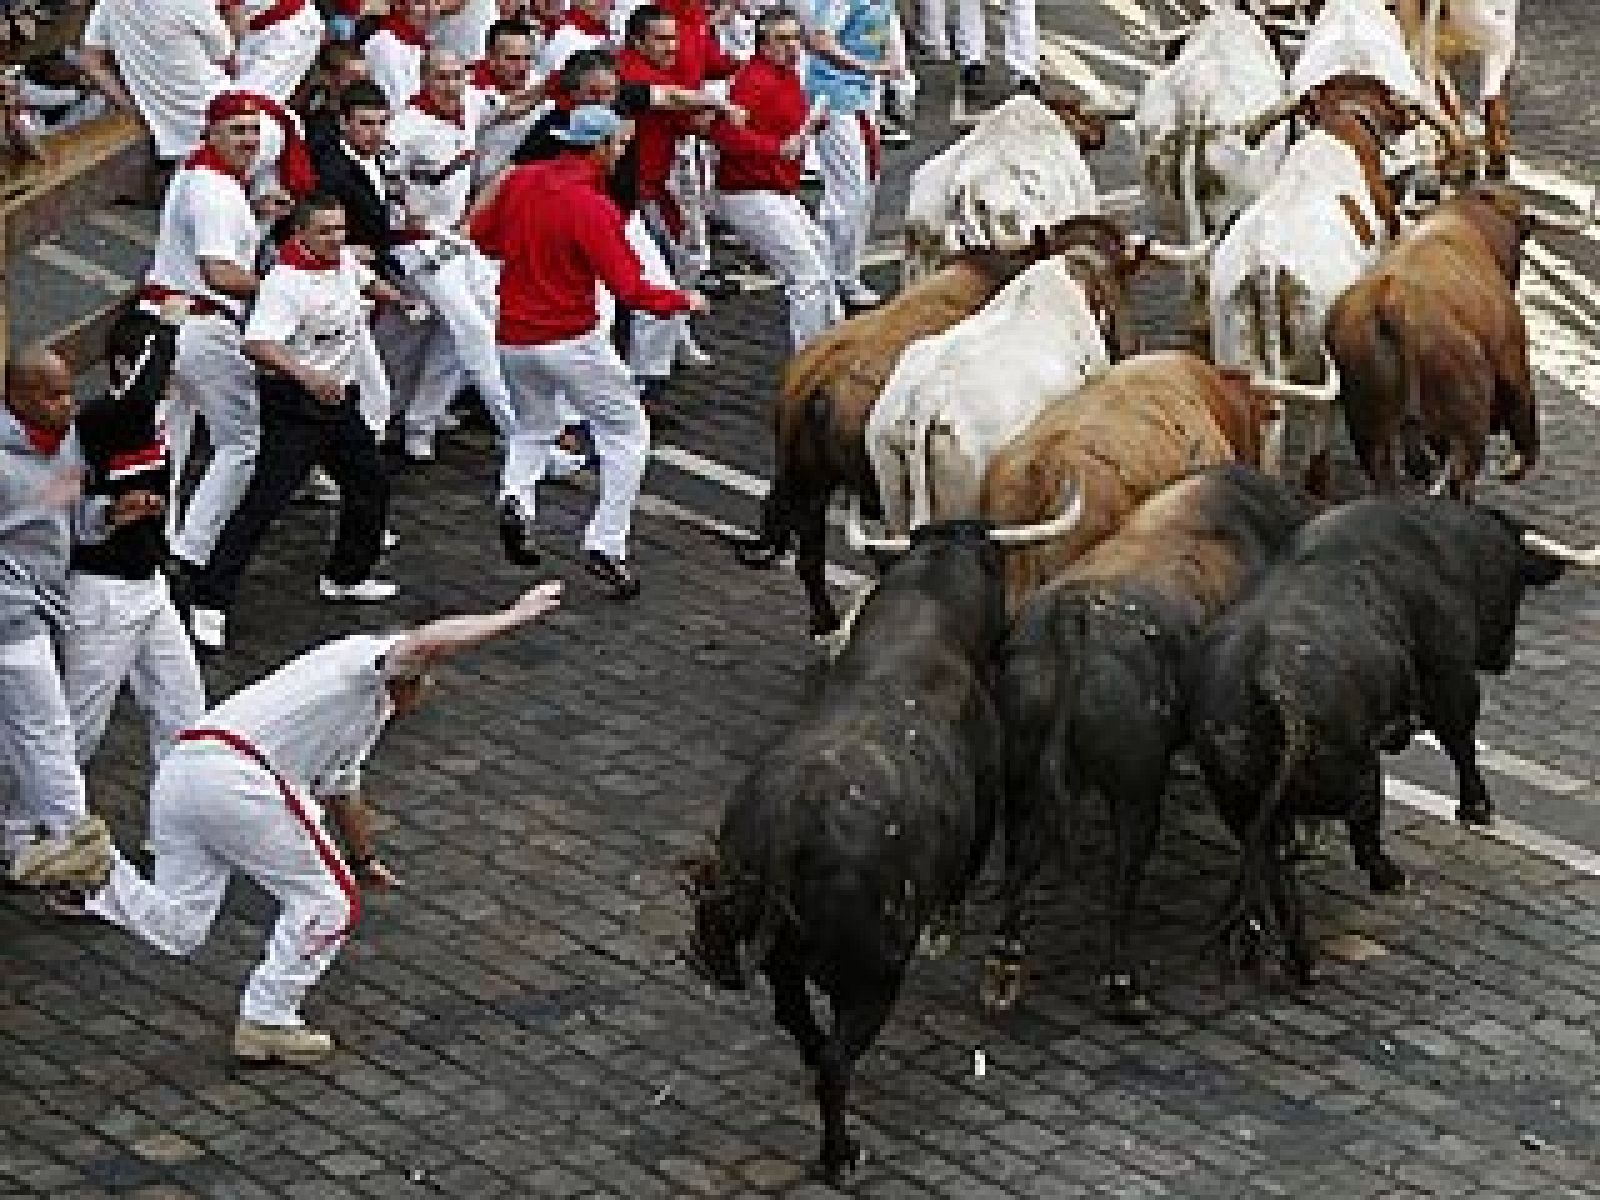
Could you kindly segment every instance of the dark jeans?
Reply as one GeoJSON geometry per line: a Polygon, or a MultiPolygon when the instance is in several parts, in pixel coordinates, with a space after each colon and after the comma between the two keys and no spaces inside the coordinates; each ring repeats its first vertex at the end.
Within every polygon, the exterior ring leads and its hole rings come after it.
{"type": "Polygon", "coordinates": [[[387,518],[390,486],[372,433],[359,415],[356,389],[353,384],[338,407],[322,405],[295,383],[265,375],[258,378],[261,410],[261,444],[251,481],[236,511],[224,526],[207,565],[194,576],[193,604],[226,611],[234,600],[241,577],[264,536],[306,480],[313,466],[321,463],[340,488],[340,508],[336,538],[324,572],[333,583],[348,585],[368,578],[381,553],[381,541],[387,518]]]}

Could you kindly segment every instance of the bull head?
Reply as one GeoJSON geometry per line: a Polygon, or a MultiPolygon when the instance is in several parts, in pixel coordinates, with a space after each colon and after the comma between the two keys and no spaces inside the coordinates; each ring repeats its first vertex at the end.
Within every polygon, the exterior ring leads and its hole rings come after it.
{"type": "Polygon", "coordinates": [[[1290,97],[1260,115],[1242,127],[1239,131],[1247,147],[1253,150],[1259,147],[1261,143],[1277,125],[1297,115],[1301,110],[1303,103],[1303,97],[1290,97]]]}
{"type": "MultiPolygon", "coordinates": [[[[1066,486],[1062,511],[1055,517],[1047,521],[1021,526],[988,526],[986,535],[989,542],[1003,549],[1015,549],[1062,537],[1074,528],[1082,516],[1083,498],[1081,486],[1073,479],[1066,486]]],[[[859,499],[853,496],[846,531],[848,544],[859,553],[904,554],[912,548],[913,537],[872,538],[862,526],[859,499]]]]}

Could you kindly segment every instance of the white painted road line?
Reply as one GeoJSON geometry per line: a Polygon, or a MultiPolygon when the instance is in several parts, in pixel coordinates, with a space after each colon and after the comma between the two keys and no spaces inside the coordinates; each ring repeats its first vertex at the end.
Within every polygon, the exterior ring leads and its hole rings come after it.
{"type": "Polygon", "coordinates": [[[113,210],[107,209],[98,209],[87,216],[88,223],[102,230],[153,252],[158,245],[158,238],[155,232],[137,224],[113,210]]]}
{"type": "MultiPolygon", "coordinates": [[[[1478,761],[1481,768],[1521,781],[1536,789],[1552,794],[1566,796],[1581,792],[1592,786],[1592,781],[1575,778],[1543,764],[1508,753],[1478,742],[1477,747],[1478,761]]],[[[1423,734],[1417,738],[1442,753],[1442,748],[1433,734],[1423,734]]]]}
{"type": "Polygon", "coordinates": [[[126,294],[134,288],[134,282],[77,254],[56,242],[46,241],[34,246],[29,252],[31,257],[84,282],[96,286],[109,293],[119,295],[126,294]]]}
{"type": "MultiPolygon", "coordinates": [[[[1508,819],[1496,816],[1493,826],[1472,831],[1481,836],[1508,844],[1561,864],[1578,873],[1590,876],[1600,876],[1600,854],[1508,819]]],[[[1454,824],[1455,798],[1392,776],[1385,779],[1385,794],[1388,799],[1454,824]]]]}

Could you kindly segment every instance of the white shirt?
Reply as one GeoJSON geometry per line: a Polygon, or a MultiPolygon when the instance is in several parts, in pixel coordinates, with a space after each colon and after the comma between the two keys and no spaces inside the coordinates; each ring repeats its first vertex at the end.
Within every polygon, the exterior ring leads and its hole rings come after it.
{"type": "Polygon", "coordinates": [[[380,662],[403,635],[353,635],[323,644],[290,661],[269,676],[229,697],[206,714],[196,726],[230,731],[251,743],[280,776],[298,790],[320,798],[352,794],[360,789],[361,769],[393,711],[380,662]]]}
{"type": "Polygon", "coordinates": [[[371,78],[385,93],[392,111],[398,114],[421,89],[421,65],[424,53],[423,48],[398,40],[390,30],[379,28],[364,44],[362,55],[366,60],[371,78]]]}
{"type": "Polygon", "coordinates": [[[185,168],[175,173],[163,203],[157,247],[147,279],[151,284],[211,299],[237,317],[244,307],[239,299],[211,290],[200,271],[201,257],[227,261],[246,271],[254,270],[261,234],[244,187],[231,176],[206,168],[185,168]]]}
{"type": "Polygon", "coordinates": [[[439,47],[449,49],[468,62],[482,58],[486,52],[486,37],[488,29],[499,17],[498,0],[469,0],[458,14],[438,17],[431,27],[430,42],[439,47]]]}
{"type": "Polygon", "coordinates": [[[345,246],[337,269],[303,270],[279,261],[263,279],[244,333],[245,341],[280,342],[301,365],[331,375],[347,386],[356,380],[359,337],[365,322],[364,292],[376,276],[357,260],[351,247],[345,246]]]}
{"type": "Polygon", "coordinates": [[[606,38],[583,31],[570,24],[561,24],[541,48],[538,63],[539,69],[547,76],[560,71],[571,56],[578,51],[611,44],[606,38]]]}
{"type": "Polygon", "coordinates": [[[195,149],[203,138],[205,109],[212,97],[232,83],[220,65],[234,54],[234,41],[213,0],[98,0],[83,29],[83,45],[109,51],[132,99],[154,135],[158,155],[164,159],[180,158],[195,149]]]}
{"type": "Polygon", "coordinates": [[[456,125],[409,105],[398,111],[390,123],[387,143],[393,155],[386,161],[404,189],[404,208],[407,219],[436,232],[448,232],[465,217],[470,196],[478,130],[484,119],[485,104],[482,93],[469,87],[465,93],[462,125],[456,125]]]}
{"type": "MultiPolygon", "coordinates": [[[[477,159],[474,171],[474,182],[481,185],[491,179],[509,164],[512,156],[546,105],[541,104],[517,119],[501,121],[496,119],[507,106],[510,98],[502,90],[471,87],[479,98],[482,114],[476,142],[477,159]]],[[[527,86],[532,87],[542,77],[536,72],[530,72],[527,86]]]]}

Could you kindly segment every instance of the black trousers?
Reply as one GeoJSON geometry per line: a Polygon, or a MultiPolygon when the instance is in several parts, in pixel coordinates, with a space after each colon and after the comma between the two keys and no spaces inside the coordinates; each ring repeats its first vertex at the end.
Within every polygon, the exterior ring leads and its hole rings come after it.
{"type": "Polygon", "coordinates": [[[352,384],[338,407],[323,405],[295,383],[275,377],[258,377],[261,419],[260,448],[251,480],[239,505],[222,530],[208,564],[194,576],[193,604],[226,611],[234,600],[241,579],[260,542],[306,480],[313,466],[320,463],[340,488],[340,507],[336,537],[324,573],[334,583],[349,585],[367,578],[380,556],[389,503],[389,485],[374,436],[359,414],[357,390],[352,384]]]}

